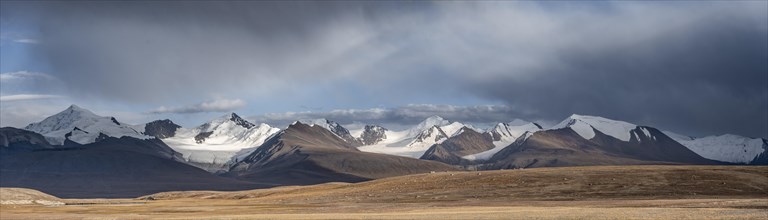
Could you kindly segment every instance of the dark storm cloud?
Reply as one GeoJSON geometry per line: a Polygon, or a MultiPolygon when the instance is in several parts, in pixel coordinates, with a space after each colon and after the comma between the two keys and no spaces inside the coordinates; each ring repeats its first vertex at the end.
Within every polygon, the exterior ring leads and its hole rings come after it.
{"type": "MultiPolygon", "coordinates": [[[[324,99],[329,103],[326,109],[343,109],[356,102],[387,103],[393,106],[409,103],[463,103],[445,100],[473,99],[470,103],[503,101],[510,107],[493,120],[516,119],[559,121],[573,113],[597,115],[694,135],[730,133],[768,138],[768,74],[767,63],[768,1],[709,2],[686,1],[670,2],[568,2],[548,3],[526,2],[271,2],[183,2],[165,1],[161,2],[55,2],[37,3],[34,22],[40,31],[36,53],[45,54],[55,74],[76,93],[129,103],[176,106],[224,97],[245,99],[251,105],[269,105],[294,102],[291,106],[307,105],[306,99],[324,99]],[[309,98],[299,97],[303,90],[317,84],[325,86],[309,98]]],[[[406,117],[386,112],[380,121],[412,122],[425,116],[406,117]]],[[[13,8],[3,2],[2,21],[19,12],[5,13],[13,8]]],[[[348,116],[342,112],[309,116],[335,117],[348,116]]]]}
{"type": "Polygon", "coordinates": [[[531,77],[505,77],[476,81],[472,89],[486,96],[505,100],[511,105],[538,110],[537,115],[543,117],[564,117],[572,113],[598,115],[671,130],[684,131],[694,135],[710,134],[714,131],[730,132],[758,137],[768,137],[768,35],[766,31],[766,21],[749,20],[745,17],[712,14],[710,18],[700,20],[693,24],[677,28],[637,43],[609,46],[569,48],[560,52],[556,58],[558,65],[550,65],[534,69],[531,77]]]}
{"type": "Polygon", "coordinates": [[[248,95],[272,95],[263,92],[290,85],[326,80],[344,72],[337,63],[350,50],[360,46],[372,35],[367,25],[381,14],[412,10],[425,3],[408,3],[405,9],[396,4],[384,2],[324,2],[230,1],[224,2],[202,1],[178,2],[174,1],[142,2],[90,2],[52,2],[38,3],[40,22],[36,23],[40,31],[38,53],[44,55],[53,67],[53,74],[59,75],[76,92],[86,95],[118,99],[131,102],[161,102],[180,99],[189,102],[236,92],[248,95]]]}

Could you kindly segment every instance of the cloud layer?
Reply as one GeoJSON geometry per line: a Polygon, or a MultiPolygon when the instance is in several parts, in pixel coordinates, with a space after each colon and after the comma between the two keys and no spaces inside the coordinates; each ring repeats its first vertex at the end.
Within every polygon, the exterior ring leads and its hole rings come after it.
{"type": "Polygon", "coordinates": [[[0,82],[6,83],[10,83],[14,81],[21,80],[25,80],[44,79],[49,80],[56,79],[52,76],[44,73],[35,72],[23,71],[18,71],[16,72],[0,73],[0,82]]]}
{"type": "Polygon", "coordinates": [[[18,94],[14,95],[0,96],[0,101],[10,102],[11,101],[22,101],[31,100],[46,99],[50,99],[63,98],[63,96],[55,95],[35,94],[18,94]]]}
{"type": "Polygon", "coordinates": [[[147,113],[154,114],[171,113],[186,114],[197,113],[220,112],[230,112],[243,107],[247,104],[245,101],[238,99],[218,99],[220,100],[215,100],[187,106],[175,107],[168,107],[162,106],[156,109],[150,111],[147,113]]]}
{"type": "MultiPolygon", "coordinates": [[[[34,54],[44,54],[53,72],[72,91],[70,96],[117,100],[122,103],[153,105],[181,105],[221,97],[234,97],[247,100],[253,107],[278,105],[287,106],[315,105],[308,101],[319,100],[336,110],[361,103],[374,107],[384,103],[383,113],[373,109],[357,112],[334,111],[325,116],[366,115],[396,122],[413,120],[393,107],[410,103],[446,103],[451,104],[504,103],[503,116],[539,120],[559,120],[573,113],[596,115],[666,128],[693,135],[731,133],[764,137],[768,136],[768,36],[768,1],[713,2],[450,2],[202,2],[179,4],[172,2],[56,2],[34,3],[36,13],[13,12],[13,3],[3,2],[2,17],[23,14],[40,15],[31,20],[41,30],[34,54]]],[[[232,110],[201,105],[156,109],[153,113],[180,113],[232,110]]],[[[299,112],[274,115],[278,118],[299,112]]]]}
{"type": "MultiPolygon", "coordinates": [[[[440,116],[448,120],[474,124],[486,124],[502,122],[508,122],[522,117],[514,108],[504,105],[489,105],[467,106],[423,104],[413,104],[390,108],[350,109],[338,109],[325,112],[297,112],[271,113],[249,117],[249,119],[255,122],[281,126],[287,125],[297,120],[325,118],[343,124],[363,123],[368,124],[384,124],[398,126],[414,125],[431,116],[440,116]]],[[[528,120],[534,120],[541,121],[540,119],[522,118],[528,120]]]]}

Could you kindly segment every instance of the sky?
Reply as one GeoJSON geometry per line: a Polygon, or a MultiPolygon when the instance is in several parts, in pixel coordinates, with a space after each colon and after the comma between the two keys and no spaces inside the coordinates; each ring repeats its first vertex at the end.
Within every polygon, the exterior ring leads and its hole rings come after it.
{"type": "Polygon", "coordinates": [[[0,126],[21,127],[60,111],[72,104],[133,124],[168,118],[184,126],[193,126],[233,111],[257,123],[284,125],[296,119],[327,118],[346,124],[373,124],[412,125],[431,115],[474,124],[487,124],[522,119],[552,126],[572,114],[595,115],[695,136],[731,133],[753,137],[768,137],[768,2],[764,1],[599,1],[481,1],[477,2],[379,1],[208,1],[76,2],[1,1],[0,6],[0,126]]]}

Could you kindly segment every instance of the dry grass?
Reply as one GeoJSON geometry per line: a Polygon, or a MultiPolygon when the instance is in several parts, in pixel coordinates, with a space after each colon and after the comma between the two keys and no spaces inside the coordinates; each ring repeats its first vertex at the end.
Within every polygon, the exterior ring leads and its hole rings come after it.
{"type": "Polygon", "coordinates": [[[547,201],[518,202],[509,204],[491,203],[454,204],[436,203],[403,204],[379,203],[354,204],[350,203],[341,203],[321,205],[277,204],[258,203],[250,200],[194,199],[153,201],[146,204],[66,206],[56,207],[28,206],[3,206],[0,219],[508,219],[512,218],[565,219],[764,219],[768,216],[767,199],[697,199],[675,200],[547,201]]]}
{"type": "Polygon", "coordinates": [[[353,184],[343,183],[333,183],[299,187],[279,187],[275,188],[232,192],[169,192],[150,195],[156,199],[201,198],[206,199],[254,199],[271,203],[315,203],[322,204],[330,202],[376,202],[413,203],[443,201],[471,201],[476,200],[505,202],[521,200],[578,200],[601,199],[662,199],[742,197],[752,198],[768,197],[768,167],[760,166],[588,166],[581,167],[541,168],[521,170],[509,170],[474,172],[442,172],[394,177],[353,184]]]}
{"type": "Polygon", "coordinates": [[[57,201],[62,200],[56,197],[43,193],[39,191],[30,189],[22,188],[14,188],[4,187],[0,189],[0,201],[28,200],[44,200],[57,201]]]}
{"type": "Polygon", "coordinates": [[[152,195],[156,200],[114,199],[108,200],[64,200],[68,202],[114,203],[56,207],[34,206],[0,206],[0,219],[501,219],[520,218],[559,219],[768,219],[768,167],[718,166],[625,166],[621,167],[581,167],[475,172],[459,172],[424,174],[390,178],[354,184],[334,183],[300,187],[280,187],[271,189],[229,192],[169,192],[152,195]],[[147,202],[144,204],[113,204],[122,203],[147,202]]]}

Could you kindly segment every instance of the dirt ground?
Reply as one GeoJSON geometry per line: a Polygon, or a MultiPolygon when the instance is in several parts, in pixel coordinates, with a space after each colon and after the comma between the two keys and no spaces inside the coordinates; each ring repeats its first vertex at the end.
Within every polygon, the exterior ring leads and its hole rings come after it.
{"type": "Polygon", "coordinates": [[[768,167],[745,166],[620,166],[616,167],[579,167],[471,172],[444,172],[396,177],[352,184],[337,183],[230,192],[196,191],[159,193],[136,199],[91,199],[87,200],[65,199],[65,206],[21,205],[0,205],[0,219],[520,219],[768,219],[768,167]]]}

